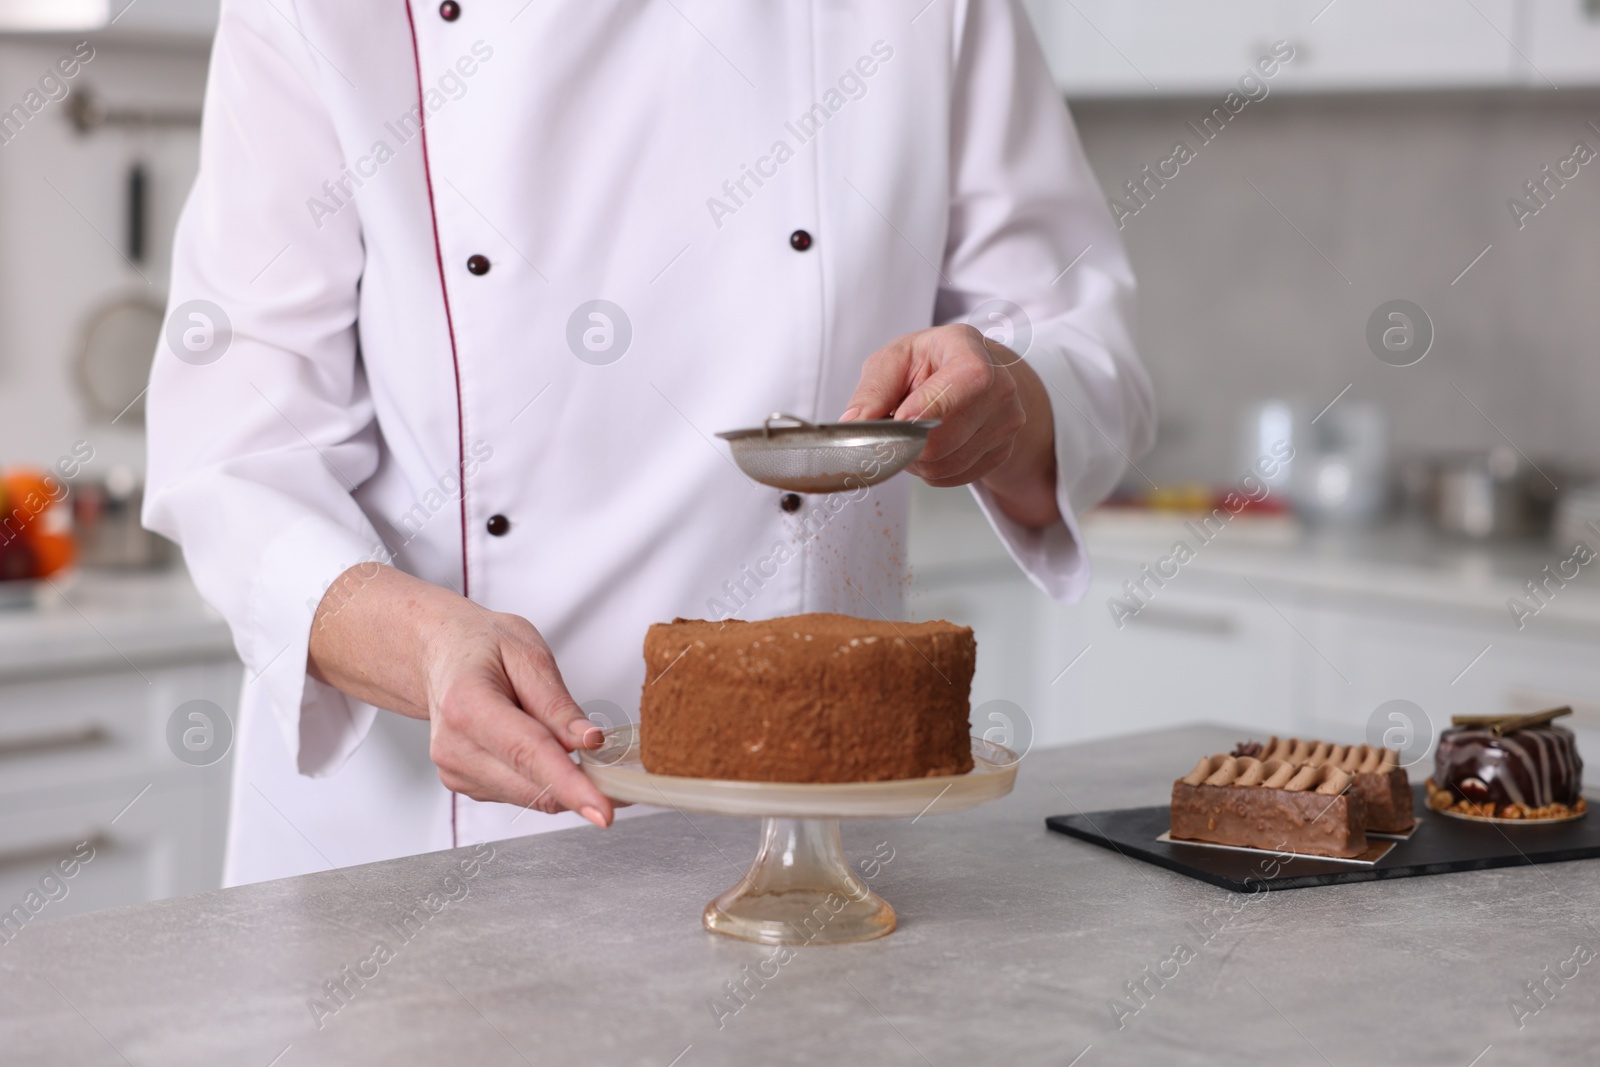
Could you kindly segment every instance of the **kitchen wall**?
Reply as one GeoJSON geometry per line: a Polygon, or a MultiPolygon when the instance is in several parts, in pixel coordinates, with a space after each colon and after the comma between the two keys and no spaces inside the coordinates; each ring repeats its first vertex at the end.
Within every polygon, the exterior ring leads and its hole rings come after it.
{"type": "MultiPolygon", "coordinates": [[[[197,166],[197,133],[191,129],[135,131],[105,128],[83,137],[70,126],[66,101],[51,102],[0,149],[0,464],[50,464],[82,438],[95,446],[97,468],[125,462],[143,467],[141,428],[90,416],[74,390],[72,365],[88,315],[111,299],[136,294],[164,304],[169,265],[168,239],[197,166]],[[149,173],[149,260],[136,269],[125,260],[125,174],[134,159],[143,160],[149,173]]],[[[96,43],[94,56],[70,83],[75,92],[89,86],[108,106],[197,108],[204,89],[205,51],[134,43],[96,43]]],[[[0,111],[19,103],[61,56],[71,53],[75,39],[0,39],[0,111]]]]}
{"type": "MultiPolygon", "coordinates": [[[[1487,447],[1508,438],[1531,456],[1560,455],[1600,465],[1600,161],[1583,167],[1520,231],[1505,202],[1583,141],[1599,152],[1600,95],[1512,91],[1491,94],[1307,97],[1276,93],[1249,105],[1129,219],[1123,232],[1141,283],[1140,337],[1161,405],[1162,429],[1155,453],[1140,466],[1155,480],[1228,480],[1244,467],[1237,455],[1239,414],[1253,401],[1283,395],[1316,412],[1340,393],[1381,404],[1391,417],[1396,450],[1487,447]],[[1395,297],[1415,301],[1430,315],[1438,335],[1431,352],[1415,367],[1393,368],[1375,359],[1363,336],[1376,306],[1395,297]],[[1490,244],[1492,248],[1458,281],[1458,275],[1490,244]]],[[[1092,163],[1109,195],[1170,154],[1177,138],[1200,142],[1187,127],[1221,101],[1079,102],[1073,108],[1092,163]]]]}

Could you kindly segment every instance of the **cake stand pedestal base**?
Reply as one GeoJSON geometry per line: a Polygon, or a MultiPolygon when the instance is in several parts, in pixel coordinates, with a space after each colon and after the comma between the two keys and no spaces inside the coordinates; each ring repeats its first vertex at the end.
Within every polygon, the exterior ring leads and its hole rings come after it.
{"type": "Polygon", "coordinates": [[[712,815],[761,818],[761,840],[757,856],[740,883],[706,905],[702,918],[705,929],[725,936],[771,945],[837,944],[870,940],[889,934],[896,928],[895,911],[857,878],[844,858],[839,819],[910,819],[962,811],[1007,795],[1013,787],[1020,755],[982,738],[971,738],[973,769],[967,774],[843,783],[809,783],[708,779],[649,773],[642,764],[638,725],[630,723],[606,729],[600,748],[579,750],[579,765],[602,792],[616,800],[712,815]]]}
{"type": "Polygon", "coordinates": [[[855,876],[844,857],[838,820],[764,817],[759,850],[743,880],[708,904],[703,914],[703,925],[712,932],[763,944],[831,944],[864,941],[890,934],[896,926],[895,911],[855,876]]]}

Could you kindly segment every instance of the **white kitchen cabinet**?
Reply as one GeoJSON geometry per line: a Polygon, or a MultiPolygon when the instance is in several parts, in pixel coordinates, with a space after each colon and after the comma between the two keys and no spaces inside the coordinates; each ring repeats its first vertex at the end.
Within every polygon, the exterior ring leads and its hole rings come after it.
{"type": "Polygon", "coordinates": [[[1293,721],[1296,687],[1307,672],[1306,651],[1280,613],[1298,610],[1289,596],[1270,605],[1240,579],[1185,571],[1124,627],[1117,628],[1105,603],[1140,566],[1161,556],[1168,545],[1153,541],[1147,558],[1097,558],[1092,586],[1081,602],[1067,606],[1052,601],[1023,576],[966,492],[913,487],[910,551],[914,579],[907,606],[911,619],[943,618],[973,627],[978,640],[978,666],[973,688],[973,730],[981,734],[1005,724],[988,718],[985,702],[1006,699],[1021,707],[1037,746],[1203,721],[1235,723],[1269,732],[1286,730],[1293,721]]]}
{"type": "Polygon", "coordinates": [[[977,665],[972,687],[973,731],[1009,745],[1022,737],[1025,745],[1042,726],[1055,724],[1036,722],[1045,704],[1036,666],[1046,654],[1042,646],[1043,630],[1039,624],[1042,595],[1006,558],[992,563],[918,573],[918,583],[908,598],[908,613],[913,620],[943,619],[973,628],[977,639],[977,665]],[[1002,706],[984,707],[990,701],[1008,701],[1022,709],[1031,725],[1022,728],[1002,706]]]}
{"type": "Polygon", "coordinates": [[[1311,677],[1301,700],[1303,731],[1345,741],[1380,739],[1369,734],[1369,723],[1382,705],[1394,699],[1410,701],[1422,710],[1434,738],[1453,715],[1503,712],[1501,695],[1488,680],[1487,658],[1472,663],[1494,637],[1482,617],[1423,610],[1405,610],[1377,602],[1324,602],[1307,611],[1303,624],[1307,637],[1334,666],[1311,677]]]}
{"type": "Polygon", "coordinates": [[[1518,632],[1504,613],[1395,608],[1392,604],[1333,600],[1309,611],[1305,629],[1310,637],[1351,681],[1348,685],[1329,675],[1316,675],[1305,693],[1309,732],[1320,730],[1341,740],[1376,739],[1368,733],[1368,722],[1381,704],[1392,699],[1410,700],[1422,710],[1434,740],[1454,716],[1527,712],[1564,704],[1574,707],[1574,715],[1562,722],[1579,733],[1580,748],[1600,748],[1600,661],[1595,640],[1560,631],[1535,619],[1518,632]]]}
{"type": "Polygon", "coordinates": [[[1590,0],[1522,0],[1526,8],[1526,45],[1523,50],[1529,67],[1526,79],[1532,86],[1569,88],[1600,85],[1600,4],[1590,0]]]}
{"type": "MultiPolygon", "coordinates": [[[[8,801],[0,822],[0,923],[37,888],[51,901],[30,918],[51,918],[213,888],[220,882],[195,846],[207,833],[207,790],[201,782],[168,775],[156,779],[130,778],[100,781],[81,791],[71,804],[12,808],[8,801]],[[60,878],[60,862],[87,856],[89,861],[70,879],[60,878]]],[[[5,932],[15,933],[15,920],[5,932]]]]}
{"type": "Polygon", "coordinates": [[[1304,4],[1286,4],[1295,14],[1281,30],[1301,51],[1276,80],[1282,88],[1297,91],[1347,91],[1502,87],[1517,84],[1522,77],[1514,43],[1517,26],[1517,0],[1334,0],[1309,0],[1304,4]]]}
{"type": "Polygon", "coordinates": [[[1224,0],[1206,3],[1178,0],[1026,0],[1058,85],[1070,97],[1221,96],[1235,88],[1241,76],[1279,40],[1288,41],[1296,53],[1269,82],[1271,90],[1318,92],[1513,86],[1523,83],[1526,66],[1517,54],[1523,3],[1555,3],[1559,0],[1331,0],[1224,0]]]}
{"type": "Polygon", "coordinates": [[[1205,3],[1182,0],[1027,0],[1026,4],[1058,84],[1069,97],[1176,95],[1211,92],[1232,84],[1256,58],[1252,50],[1265,51],[1279,22],[1275,0],[1221,0],[1205,3]]]}
{"type": "MultiPolygon", "coordinates": [[[[1465,546],[1406,529],[1258,544],[1237,537],[1205,546],[1119,628],[1106,602],[1167,553],[1172,540],[1164,534],[1125,532],[1128,519],[1106,526],[1084,523],[1095,573],[1085,598],[1074,606],[1054,603],[1023,579],[967,495],[917,488],[912,495],[913,618],[946,617],[975,627],[980,663],[973,698],[975,712],[989,699],[1009,699],[1025,709],[1040,745],[1130,733],[1203,721],[1230,723],[1256,735],[1311,736],[1342,742],[1380,741],[1392,725],[1385,703],[1398,700],[1416,705],[1423,717],[1410,725],[1430,743],[1455,715],[1526,712],[1567,703],[1581,749],[1600,752],[1600,590],[1575,583],[1519,630],[1505,604],[1546,561],[1548,552],[1538,545],[1465,546]]],[[[1426,772],[1426,748],[1413,772],[1426,772]]],[[[974,731],[991,724],[975,713],[974,731]]]]}
{"type": "Polygon", "coordinates": [[[1154,595],[1142,610],[1118,626],[1106,602],[1123,595],[1122,582],[1136,576],[1137,567],[1121,561],[1100,561],[1086,598],[1079,605],[1046,605],[1049,636],[1040,673],[1045,674],[1053,720],[1065,728],[1058,740],[1077,740],[1205,721],[1238,724],[1267,732],[1281,732],[1292,726],[1297,679],[1306,672],[1306,653],[1283,614],[1298,610],[1287,598],[1275,597],[1271,605],[1239,579],[1182,572],[1154,595]]]}
{"type": "Polygon", "coordinates": [[[96,40],[148,40],[201,43],[209,42],[216,29],[221,0],[0,0],[0,33],[88,33],[96,40]]]}
{"type": "Polygon", "coordinates": [[[0,0],[0,32],[32,33],[37,32],[67,32],[103,25],[109,17],[109,0],[0,0]]]}
{"type": "Polygon", "coordinates": [[[919,482],[912,485],[909,549],[912,574],[906,602],[907,617],[916,620],[943,619],[973,628],[977,642],[977,665],[972,688],[973,732],[1011,746],[1058,743],[1072,734],[1050,693],[1046,668],[1055,654],[1050,646],[1049,615],[1052,605],[1014,563],[966,490],[932,489],[919,482]],[[1017,712],[993,701],[1015,704],[1017,712]]]}
{"type": "Polygon", "coordinates": [[[0,920],[82,841],[91,842],[96,856],[67,886],[66,895],[40,909],[39,919],[213,888],[220,884],[227,817],[231,754],[202,767],[179,760],[168,743],[168,721],[188,701],[208,701],[234,721],[243,673],[224,623],[202,605],[182,571],[139,575],[71,575],[31,607],[0,611],[0,920]]]}
{"type": "Polygon", "coordinates": [[[123,664],[123,670],[87,670],[68,675],[0,679],[0,914],[10,909],[54,864],[69,856],[77,842],[89,841],[97,854],[59,902],[52,902],[40,915],[59,915],[197,891],[219,886],[226,822],[231,754],[204,768],[179,761],[167,744],[168,719],[183,703],[204,699],[234,718],[242,668],[232,659],[219,657],[193,662],[123,664]]]}
{"type": "Polygon", "coordinates": [[[226,660],[130,669],[80,672],[71,677],[16,678],[0,684],[0,788],[7,792],[48,788],[179,767],[166,744],[167,719],[178,706],[190,700],[208,700],[223,708],[233,708],[237,695],[240,666],[226,660]]]}

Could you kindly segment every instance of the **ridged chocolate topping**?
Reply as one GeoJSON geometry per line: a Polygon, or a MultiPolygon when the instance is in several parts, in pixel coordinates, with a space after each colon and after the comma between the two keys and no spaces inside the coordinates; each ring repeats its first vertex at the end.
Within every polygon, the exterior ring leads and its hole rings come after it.
{"type": "Polygon", "coordinates": [[[1498,805],[1520,804],[1533,809],[1555,803],[1574,804],[1581,793],[1582,762],[1577,753],[1574,735],[1562,726],[1543,724],[1496,736],[1487,727],[1451,727],[1441,733],[1435,757],[1434,783],[1451,794],[1477,803],[1492,802],[1498,805]]]}
{"type": "Polygon", "coordinates": [[[1351,775],[1331,764],[1299,765],[1280,759],[1262,760],[1247,756],[1232,756],[1219,754],[1203,758],[1183,781],[1192,787],[1198,785],[1273,788],[1297,792],[1313,791],[1325,795],[1338,795],[1351,785],[1351,775]]]}
{"type": "Polygon", "coordinates": [[[1399,765],[1398,755],[1394,750],[1368,745],[1339,745],[1324,741],[1304,740],[1296,738],[1282,739],[1274,736],[1264,745],[1257,742],[1245,742],[1235,747],[1234,756],[1250,756],[1262,759],[1282,759],[1293,763],[1313,765],[1330,764],[1348,773],[1355,774],[1381,773],[1399,765]]]}

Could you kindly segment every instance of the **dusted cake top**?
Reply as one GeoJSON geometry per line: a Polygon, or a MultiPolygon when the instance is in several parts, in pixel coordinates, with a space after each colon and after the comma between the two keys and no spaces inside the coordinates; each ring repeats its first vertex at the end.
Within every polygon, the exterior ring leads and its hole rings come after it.
{"type": "Polygon", "coordinates": [[[824,654],[842,653],[883,640],[900,639],[917,643],[943,638],[972,640],[972,629],[945,621],[895,622],[830,613],[811,613],[758,621],[730,620],[716,621],[676,618],[669,624],[656,623],[650,627],[650,636],[677,640],[682,647],[727,647],[771,645],[784,640],[814,644],[815,650],[824,654]]]}

